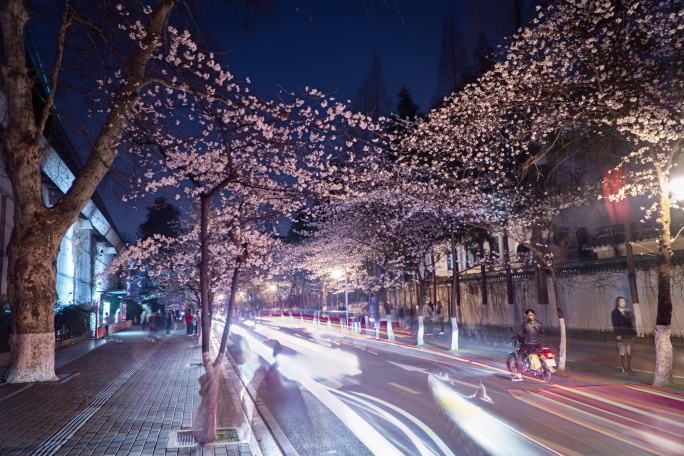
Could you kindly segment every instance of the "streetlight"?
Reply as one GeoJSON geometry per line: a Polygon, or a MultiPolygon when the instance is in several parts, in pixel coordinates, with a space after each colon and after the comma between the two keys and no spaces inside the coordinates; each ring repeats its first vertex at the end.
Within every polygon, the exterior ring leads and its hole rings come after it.
{"type": "Polygon", "coordinates": [[[345,304],[345,318],[348,326],[349,323],[348,320],[349,320],[348,315],[348,298],[347,281],[346,270],[336,268],[331,272],[331,276],[335,279],[340,279],[338,278],[344,277],[344,282],[345,304]]]}
{"type": "Polygon", "coordinates": [[[684,177],[676,177],[671,179],[669,183],[669,187],[672,198],[677,201],[684,201],[684,177]]]}
{"type": "Polygon", "coordinates": [[[272,308],[276,307],[275,306],[275,295],[277,290],[277,286],[273,284],[271,284],[270,287],[271,293],[272,291],[272,308]]]}

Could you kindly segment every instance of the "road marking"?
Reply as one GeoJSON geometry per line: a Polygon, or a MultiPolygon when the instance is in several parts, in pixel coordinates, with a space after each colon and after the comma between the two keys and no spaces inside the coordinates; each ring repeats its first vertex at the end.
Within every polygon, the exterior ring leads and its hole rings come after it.
{"type": "MultiPolygon", "coordinates": [[[[443,455],[448,456],[456,456],[432,429],[419,419],[398,407],[373,396],[358,392],[353,392],[350,394],[339,391],[335,391],[336,394],[343,395],[368,406],[370,406],[376,410],[382,410],[360,399],[357,395],[380,404],[398,413],[408,419],[422,430],[425,434],[429,436],[432,440],[441,450],[443,455]]],[[[412,441],[417,438],[414,433],[409,430],[399,422],[391,415],[383,414],[390,417],[389,421],[401,428],[412,441]]],[[[431,451],[427,452],[421,452],[421,455],[428,454],[435,454],[431,451]]],[[[418,441],[417,448],[423,447],[422,442],[418,441]]]]}
{"type": "Polygon", "coordinates": [[[415,395],[419,395],[421,393],[412,389],[396,383],[391,382],[388,384],[397,388],[405,391],[415,395]]]}
{"type": "Polygon", "coordinates": [[[425,374],[429,374],[428,370],[424,368],[399,363],[390,361],[387,362],[407,371],[411,372],[415,371],[416,372],[421,372],[425,374]]]}

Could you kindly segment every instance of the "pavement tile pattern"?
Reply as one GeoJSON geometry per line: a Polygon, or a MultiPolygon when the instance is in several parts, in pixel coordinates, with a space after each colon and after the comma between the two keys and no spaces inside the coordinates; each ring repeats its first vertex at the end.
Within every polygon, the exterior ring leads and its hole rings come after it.
{"type": "MultiPolygon", "coordinates": [[[[200,349],[196,344],[197,339],[185,336],[181,329],[154,342],[148,341],[138,326],[115,335],[109,342],[90,350],[83,349],[73,361],[64,363],[56,369],[61,383],[0,384],[0,455],[186,455],[197,454],[238,456],[256,454],[247,442],[234,445],[208,445],[204,447],[167,448],[170,431],[190,430],[200,402],[198,378],[204,373],[200,363],[200,349]]],[[[237,427],[243,429],[243,435],[252,436],[231,381],[221,381],[218,417],[218,427],[237,427]]]]}

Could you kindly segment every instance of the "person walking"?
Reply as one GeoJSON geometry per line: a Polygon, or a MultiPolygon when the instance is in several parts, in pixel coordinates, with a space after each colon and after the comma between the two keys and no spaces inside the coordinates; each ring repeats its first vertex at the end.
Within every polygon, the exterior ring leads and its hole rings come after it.
{"type": "Polygon", "coordinates": [[[399,327],[403,329],[406,329],[406,324],[405,320],[406,314],[404,306],[400,306],[398,310],[399,327]]]}
{"type": "Polygon", "coordinates": [[[408,329],[412,331],[413,329],[413,325],[416,319],[416,309],[414,305],[409,305],[409,306],[407,314],[407,325],[408,329]]]}
{"type": "Polygon", "coordinates": [[[193,316],[193,327],[194,335],[197,336],[198,334],[198,327],[200,320],[200,312],[198,309],[195,314],[193,316]]]}
{"type": "Polygon", "coordinates": [[[633,313],[627,309],[627,302],[625,298],[620,296],[616,298],[615,308],[612,312],[611,317],[617,344],[622,370],[622,375],[628,375],[633,376],[637,374],[631,369],[631,346],[636,335],[633,313]]]}
{"type": "Polygon", "coordinates": [[[434,306],[429,300],[423,307],[423,317],[427,324],[427,328],[426,335],[432,335],[434,330],[433,324],[434,314],[434,306]]]}
{"type": "Polygon", "coordinates": [[[154,338],[158,340],[161,339],[161,333],[164,327],[165,323],[165,318],[164,314],[162,310],[159,310],[155,313],[154,320],[155,329],[154,334],[154,338]]]}
{"type": "Polygon", "coordinates": [[[436,317],[440,324],[440,335],[444,335],[444,320],[445,314],[443,306],[441,302],[437,301],[436,316],[436,317]]]}
{"type": "Polygon", "coordinates": [[[193,325],[193,316],[189,308],[186,312],[184,317],[186,322],[186,333],[187,337],[192,335],[193,325]]]}
{"type": "Polygon", "coordinates": [[[109,336],[109,328],[111,320],[109,313],[105,313],[103,320],[103,322],[105,330],[105,338],[108,338],[109,336]]]}
{"type": "Polygon", "coordinates": [[[140,323],[142,326],[143,333],[145,331],[147,322],[147,313],[146,309],[143,309],[140,315],[140,323]]]}
{"type": "Polygon", "coordinates": [[[541,323],[536,320],[536,315],[532,309],[528,309],[524,312],[526,318],[522,325],[517,337],[521,344],[516,361],[517,373],[510,379],[513,381],[518,382],[523,380],[521,373],[523,372],[523,360],[533,348],[541,348],[543,331],[543,327],[541,323]]]}
{"type": "Polygon", "coordinates": [[[165,325],[166,335],[169,336],[170,334],[171,329],[173,325],[173,314],[171,310],[167,310],[165,317],[165,325]]]}

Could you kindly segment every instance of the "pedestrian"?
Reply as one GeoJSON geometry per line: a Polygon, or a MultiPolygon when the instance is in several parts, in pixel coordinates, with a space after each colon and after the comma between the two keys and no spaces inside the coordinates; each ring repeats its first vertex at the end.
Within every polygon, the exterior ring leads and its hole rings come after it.
{"type": "Polygon", "coordinates": [[[434,312],[434,308],[431,302],[429,300],[423,307],[423,317],[427,324],[427,330],[426,335],[432,335],[434,330],[433,326],[434,312]]]}
{"type": "Polygon", "coordinates": [[[141,322],[143,332],[145,332],[147,320],[146,322],[147,317],[147,313],[146,309],[143,308],[143,309],[140,315],[140,324],[141,322]]]}
{"type": "Polygon", "coordinates": [[[155,313],[154,321],[155,329],[154,334],[154,338],[158,340],[162,338],[160,334],[165,324],[165,319],[164,314],[162,310],[160,310],[155,313]]]}
{"type": "Polygon", "coordinates": [[[622,375],[628,375],[632,376],[637,374],[631,369],[631,346],[636,335],[633,314],[627,309],[627,300],[623,297],[617,297],[615,307],[611,314],[611,318],[617,343],[620,360],[622,368],[622,375]]]}
{"type": "Polygon", "coordinates": [[[105,329],[105,338],[107,338],[109,337],[109,333],[110,319],[109,313],[105,313],[103,320],[103,322],[105,329]]]}
{"type": "Polygon", "coordinates": [[[521,373],[523,372],[523,358],[533,349],[541,348],[543,329],[542,324],[536,320],[536,315],[532,309],[527,309],[525,312],[525,320],[522,325],[517,337],[521,344],[516,361],[517,373],[512,377],[512,381],[518,382],[523,380],[521,373]]]}
{"type": "Polygon", "coordinates": [[[444,320],[445,314],[443,306],[441,302],[437,301],[436,316],[440,324],[440,335],[444,335],[444,320]]]}
{"type": "Polygon", "coordinates": [[[187,337],[192,335],[193,327],[193,316],[190,310],[188,309],[185,314],[186,328],[186,333],[187,337]]]}
{"type": "Polygon", "coordinates": [[[155,327],[155,315],[156,315],[154,310],[151,310],[147,315],[147,317],[148,337],[145,339],[149,341],[154,341],[155,327]]]}
{"type": "Polygon", "coordinates": [[[200,312],[198,309],[195,314],[193,316],[193,331],[195,336],[198,335],[198,327],[200,319],[200,312]]]}
{"type": "Polygon", "coordinates": [[[416,307],[413,305],[409,305],[409,307],[407,317],[407,325],[408,329],[413,330],[413,325],[416,319],[416,307]]]}
{"type": "Polygon", "coordinates": [[[166,311],[166,318],[165,325],[166,335],[169,336],[173,325],[173,315],[171,310],[166,311]]]}
{"type": "Polygon", "coordinates": [[[406,314],[404,306],[402,306],[398,308],[399,328],[406,329],[406,325],[405,320],[406,314]]]}

